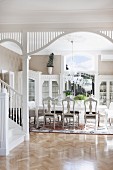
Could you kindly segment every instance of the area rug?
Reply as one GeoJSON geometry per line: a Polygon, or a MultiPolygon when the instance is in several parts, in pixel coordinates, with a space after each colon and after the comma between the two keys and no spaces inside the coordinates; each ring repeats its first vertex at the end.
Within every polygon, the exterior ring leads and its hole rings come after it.
{"type": "Polygon", "coordinates": [[[45,133],[57,133],[72,134],[92,134],[99,135],[97,134],[109,135],[113,135],[113,124],[112,126],[108,126],[108,128],[106,128],[103,124],[99,125],[101,126],[96,129],[98,130],[95,130],[95,126],[94,122],[88,122],[86,128],[85,128],[83,124],[78,125],[80,126],[76,125],[74,130],[73,127],[70,123],[70,126],[69,124],[65,124],[64,130],[62,127],[62,123],[61,122],[57,122],[55,125],[55,129],[53,129],[53,123],[47,123],[45,127],[44,128],[43,123],[40,123],[39,127],[37,129],[33,122],[31,122],[30,125],[30,132],[45,133]]]}

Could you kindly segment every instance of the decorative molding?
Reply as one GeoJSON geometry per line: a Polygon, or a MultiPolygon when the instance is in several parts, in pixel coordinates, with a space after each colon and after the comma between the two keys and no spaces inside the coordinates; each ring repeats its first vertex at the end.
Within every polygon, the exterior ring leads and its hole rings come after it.
{"type": "Polygon", "coordinates": [[[51,79],[53,82],[55,80],[56,81],[57,80],[58,85],[59,83],[59,75],[41,75],[41,83],[43,86],[44,81],[49,81],[50,83],[51,79]]]}
{"type": "Polygon", "coordinates": [[[17,10],[16,9],[16,8],[11,11],[9,10],[11,9],[4,9],[3,13],[5,13],[5,14],[0,16],[0,24],[6,24],[8,25],[13,23],[14,24],[20,24],[22,28],[23,23],[24,24],[28,24],[29,23],[30,25],[35,24],[39,24],[46,23],[50,24],[51,23],[72,23],[77,23],[79,20],[79,23],[81,23],[85,21],[85,23],[99,22],[102,23],[103,21],[108,22],[112,22],[113,15],[113,11],[112,7],[111,9],[78,9],[74,10],[74,6],[73,9],[63,10],[65,9],[57,10],[38,10],[40,9],[32,10],[23,9],[21,8],[19,11],[19,6],[17,10]],[[20,16],[20,11],[21,9],[21,14],[20,16]],[[9,14],[10,12],[10,16],[9,14]]]}
{"type": "Polygon", "coordinates": [[[108,30],[102,31],[103,30],[99,31],[101,33],[99,34],[106,38],[113,43],[113,30],[108,30]]]}
{"type": "Polygon", "coordinates": [[[44,81],[49,80],[50,80],[53,79],[51,80],[55,79],[55,80],[59,78],[59,75],[43,75],[41,76],[42,80],[46,80],[44,81]]]}
{"type": "MultiPolygon", "coordinates": [[[[18,45],[19,45],[23,52],[24,47],[27,45],[27,52],[26,50],[27,55],[31,55],[36,53],[42,50],[48,46],[61,37],[67,34],[75,32],[79,32],[82,30],[77,31],[75,28],[75,30],[65,31],[52,31],[48,32],[43,31],[39,32],[24,32],[28,34],[27,35],[26,39],[24,39],[24,34],[20,32],[4,32],[0,33],[0,43],[6,41],[10,41],[14,42],[18,45]],[[23,45],[23,38],[25,42],[23,45]]],[[[89,31],[84,29],[84,32],[90,32],[98,34],[106,38],[113,43],[113,29],[109,30],[99,30],[93,31],[95,30],[89,30],[89,31]]]]}
{"type": "Polygon", "coordinates": [[[4,41],[12,41],[21,47],[22,43],[22,33],[20,32],[1,32],[0,35],[0,43],[4,41]]]}
{"type": "Polygon", "coordinates": [[[27,43],[28,41],[27,47],[27,51],[28,55],[31,55],[39,51],[40,51],[51,44],[56,40],[65,34],[64,32],[28,32],[27,35],[27,43]]]}

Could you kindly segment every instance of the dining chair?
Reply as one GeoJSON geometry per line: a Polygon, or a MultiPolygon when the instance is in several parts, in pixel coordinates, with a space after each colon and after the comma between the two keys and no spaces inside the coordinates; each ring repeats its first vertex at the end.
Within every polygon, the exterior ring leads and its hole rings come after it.
{"type": "MultiPolygon", "coordinates": [[[[53,99],[55,99],[55,106],[60,108],[61,105],[61,109],[62,107],[62,99],[61,94],[57,94],[59,95],[53,99]]],[[[58,123],[61,119],[62,122],[62,110],[63,109],[58,110],[60,109],[57,110],[56,108],[55,114],[57,115],[58,123]]]]}
{"type": "Polygon", "coordinates": [[[51,123],[51,119],[53,119],[53,126],[55,130],[55,100],[53,98],[49,97],[45,98],[43,100],[43,106],[44,120],[44,128],[47,121],[47,119],[49,119],[51,123]]]}
{"type": "Polygon", "coordinates": [[[86,128],[87,120],[90,119],[94,119],[95,121],[95,129],[97,130],[98,123],[98,119],[97,104],[97,100],[93,99],[95,98],[90,97],[84,101],[85,111],[84,117],[85,123],[85,130],[86,128]]]}
{"type": "Polygon", "coordinates": [[[106,110],[107,106],[105,105],[104,104],[105,108],[104,108],[99,109],[98,107],[98,127],[103,126],[106,128],[107,128],[107,119],[106,110]],[[104,124],[102,124],[103,121],[104,124]]]}
{"type": "Polygon", "coordinates": [[[62,100],[63,112],[63,117],[62,115],[63,119],[63,127],[64,129],[65,119],[68,121],[69,118],[69,122],[70,124],[70,120],[73,119],[73,128],[75,128],[75,100],[69,97],[66,97],[66,98],[62,100]]]}
{"type": "MultiPolygon", "coordinates": [[[[38,107],[36,105],[35,101],[29,101],[29,105],[28,103],[29,109],[29,123],[31,123],[31,118],[35,119],[34,120],[34,126],[35,124],[37,129],[39,126],[39,122],[40,124],[39,119],[40,117],[44,117],[43,109],[38,109],[38,107]]],[[[46,111],[46,110],[45,109],[45,111],[46,111]]]]}
{"type": "Polygon", "coordinates": [[[105,109],[106,117],[106,123],[109,119],[109,123],[111,127],[111,120],[113,117],[113,103],[112,101],[109,105],[109,108],[107,109],[105,109]]]}
{"type": "MultiPolygon", "coordinates": [[[[37,119],[36,128],[39,128],[40,126],[40,121],[41,123],[44,119],[44,113],[43,108],[39,109],[40,108],[36,108],[36,115],[37,119]]],[[[45,113],[47,111],[45,108],[45,113]]]]}

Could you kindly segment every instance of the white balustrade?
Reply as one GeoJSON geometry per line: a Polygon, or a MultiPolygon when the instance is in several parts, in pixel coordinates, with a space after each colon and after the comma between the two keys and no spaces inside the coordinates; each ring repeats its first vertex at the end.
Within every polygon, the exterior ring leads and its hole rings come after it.
{"type": "Polygon", "coordinates": [[[3,32],[1,33],[0,34],[0,41],[7,40],[12,40],[16,41],[22,45],[22,33],[20,32],[4,32],[6,33],[3,32]]]}
{"type": "Polygon", "coordinates": [[[8,114],[9,118],[10,118],[19,125],[21,126],[22,124],[22,95],[15,90],[6,83],[0,79],[0,92],[4,92],[2,93],[7,92],[9,95],[9,106],[8,110],[9,112],[9,116],[8,114]]]}
{"type": "Polygon", "coordinates": [[[30,55],[35,52],[37,52],[41,50],[43,48],[44,48],[50,44],[54,41],[59,38],[66,33],[62,32],[58,32],[58,31],[56,32],[27,32],[27,38],[28,42],[27,49],[27,53],[30,55]]]}

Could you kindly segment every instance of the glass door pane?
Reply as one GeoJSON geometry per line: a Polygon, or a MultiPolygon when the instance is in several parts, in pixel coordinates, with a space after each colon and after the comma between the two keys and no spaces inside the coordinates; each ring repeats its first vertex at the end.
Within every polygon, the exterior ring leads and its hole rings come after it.
{"type": "Polygon", "coordinates": [[[49,96],[49,81],[44,81],[43,85],[42,86],[42,98],[50,97],[49,96]]]}
{"type": "Polygon", "coordinates": [[[29,79],[29,101],[35,101],[35,80],[31,79],[29,79]]]}
{"type": "Polygon", "coordinates": [[[110,97],[110,102],[113,102],[113,81],[110,81],[110,86],[109,90],[111,91],[109,91],[110,97]]]}
{"type": "Polygon", "coordinates": [[[57,81],[52,81],[52,97],[54,98],[58,97],[58,85],[57,81]]]}
{"type": "Polygon", "coordinates": [[[105,81],[101,82],[100,87],[100,104],[103,105],[107,105],[107,83],[108,82],[105,81]]]}

